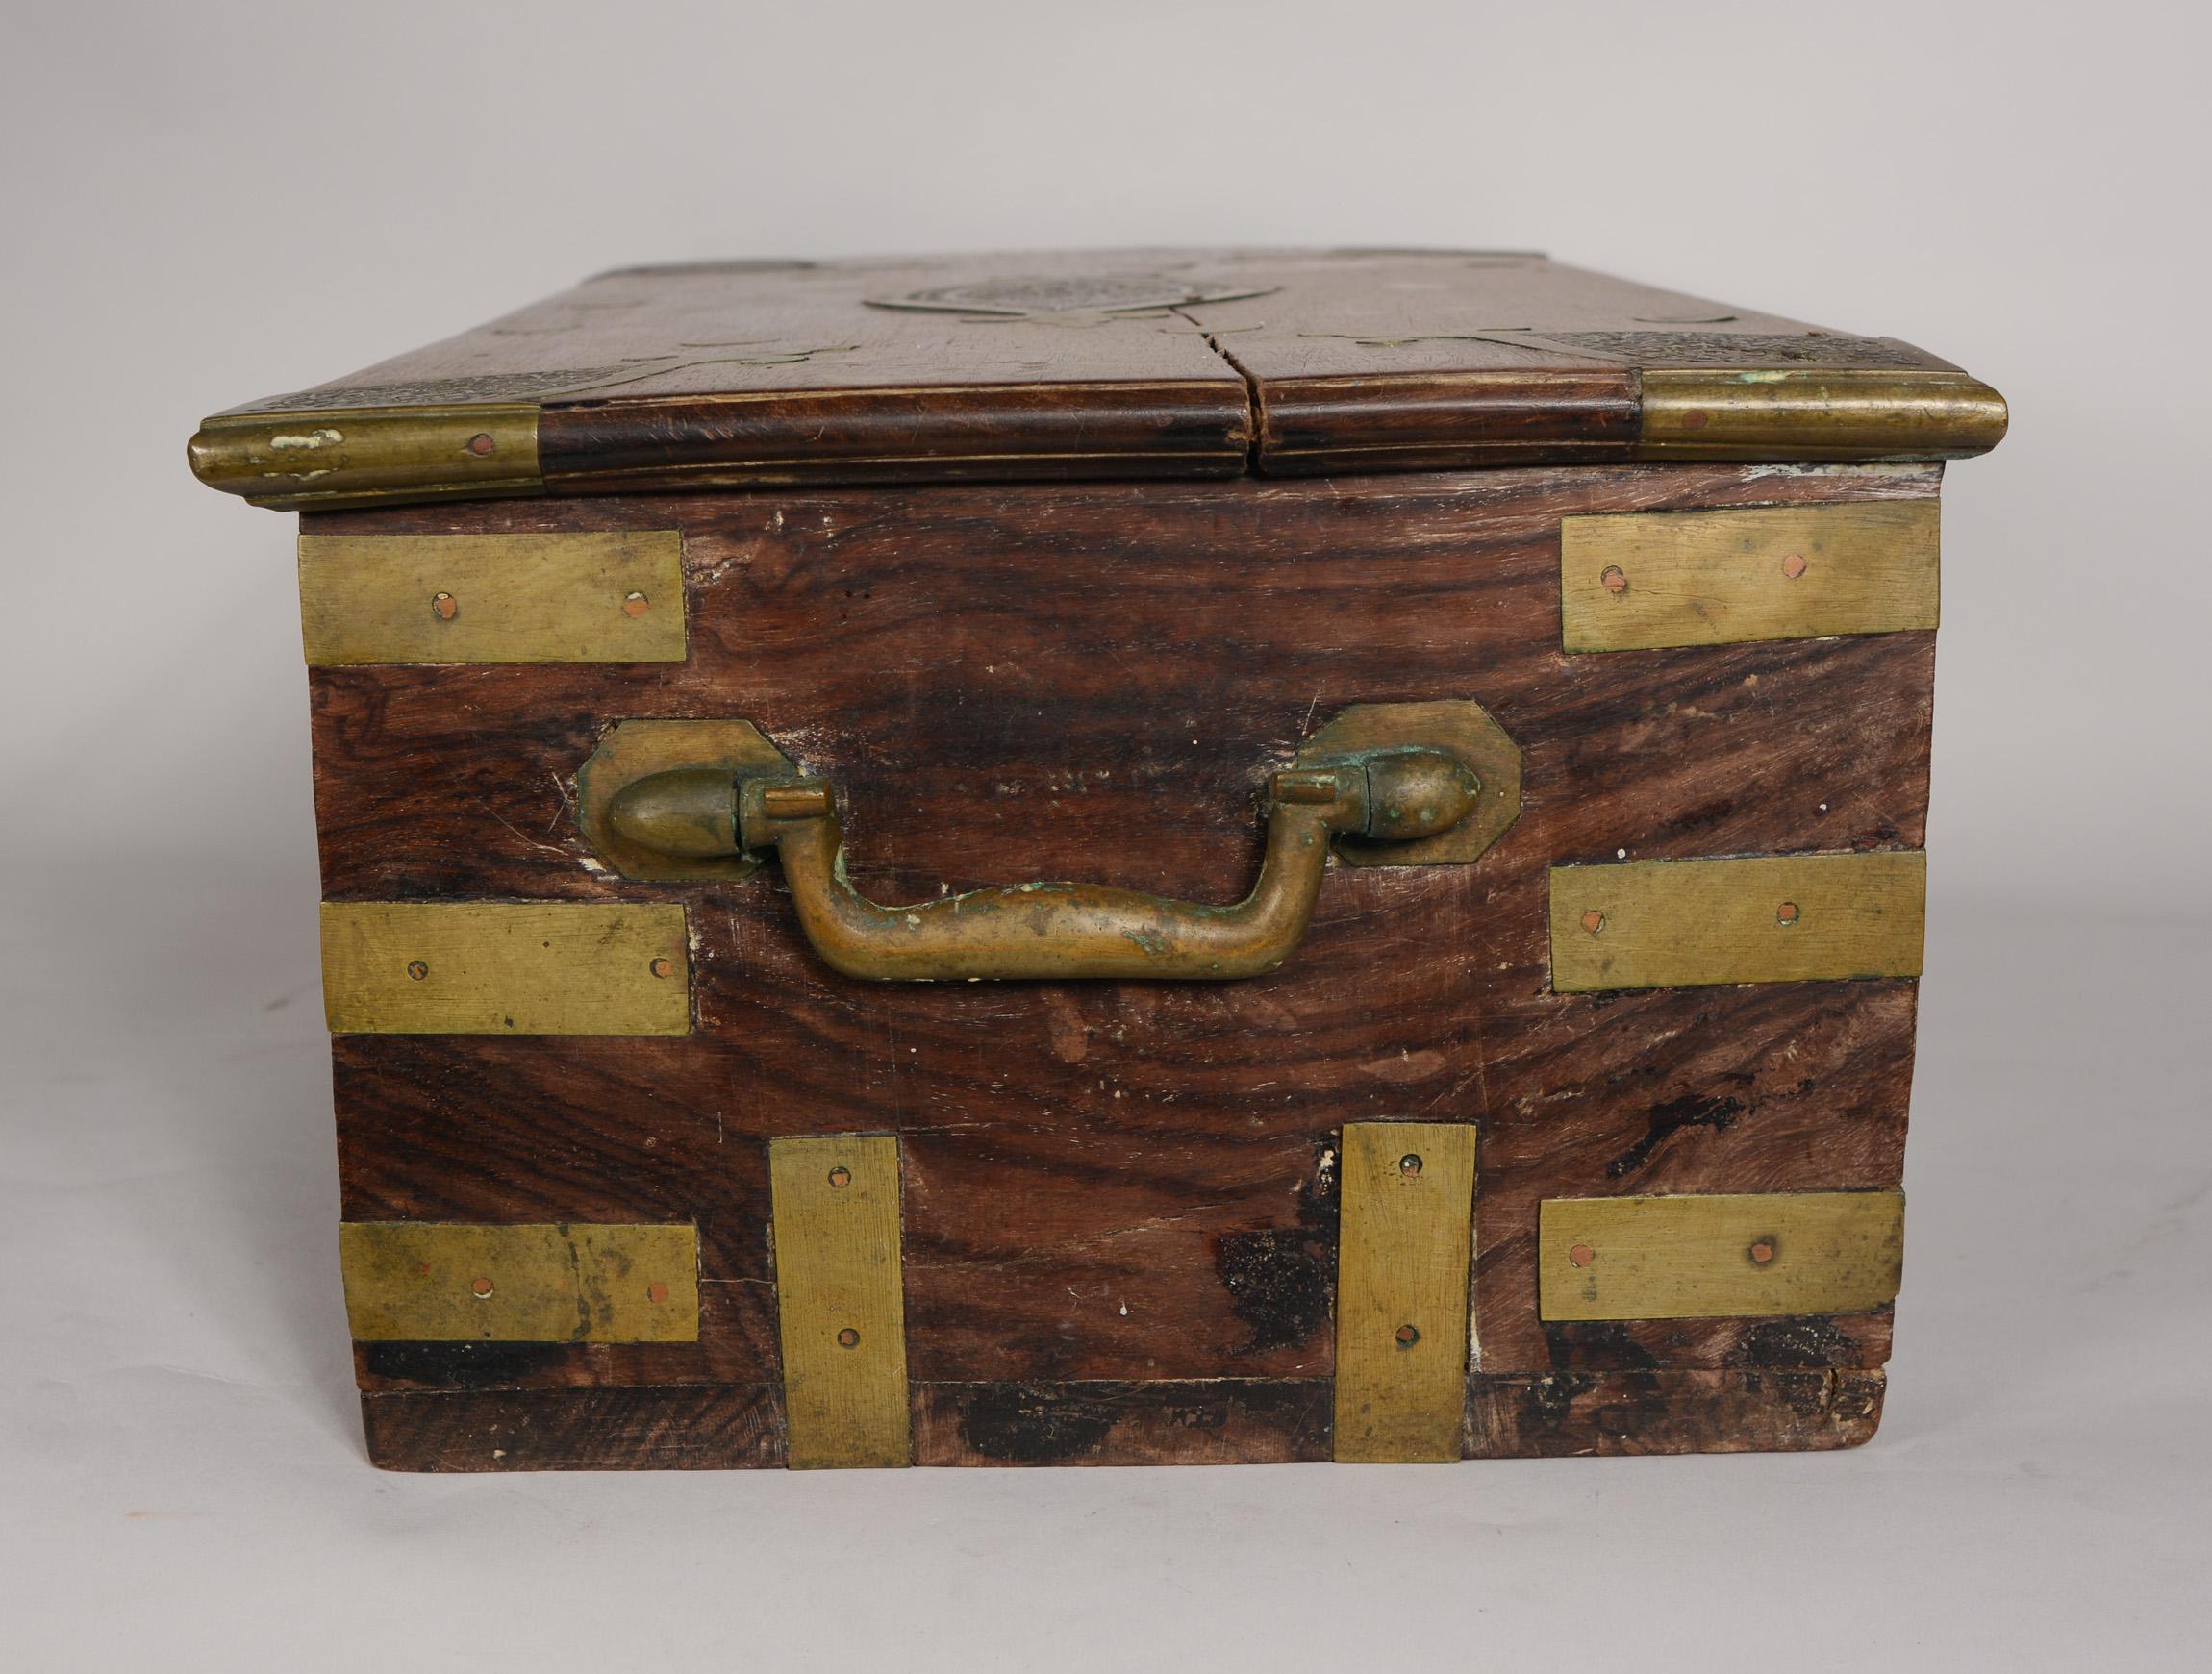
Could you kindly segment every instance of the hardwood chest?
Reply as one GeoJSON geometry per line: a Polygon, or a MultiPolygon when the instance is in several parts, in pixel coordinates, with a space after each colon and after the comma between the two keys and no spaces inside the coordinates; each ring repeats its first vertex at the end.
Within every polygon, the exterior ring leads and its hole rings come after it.
{"type": "Polygon", "coordinates": [[[1033,257],[704,264],[616,271],[433,348],[207,420],[190,448],[203,481],[298,512],[343,1222],[339,1243],[370,1457],[411,1469],[1343,1461],[1839,1447],[1878,1421],[1902,1249],[1902,1166],[1921,953],[1942,462],[1995,446],[2006,423],[1997,393],[1923,351],[1619,282],[1524,255],[1429,251],[1146,251],[1033,257]]]}

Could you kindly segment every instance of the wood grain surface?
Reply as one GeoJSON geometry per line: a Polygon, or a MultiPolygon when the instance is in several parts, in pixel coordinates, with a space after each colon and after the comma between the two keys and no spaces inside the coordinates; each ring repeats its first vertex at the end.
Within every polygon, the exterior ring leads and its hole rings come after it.
{"type": "MultiPolygon", "coordinates": [[[[1553,863],[1919,847],[1923,838],[1933,635],[1920,633],[1569,658],[1559,646],[1559,519],[1595,512],[1932,499],[1937,469],[1900,466],[1813,472],[1669,464],[1307,482],[850,490],[502,504],[316,516],[323,533],[682,528],[692,594],[691,657],[678,665],[320,669],[312,675],[324,885],[332,899],[664,901],[691,908],[697,1028],[672,1038],[345,1037],[333,1044],[345,1215],[357,1219],[694,1221],[701,1244],[699,1344],[360,1345],[363,1387],[377,1393],[774,1385],[778,1378],[766,1144],[780,1136],[895,1129],[903,1151],[908,1363],[920,1386],[1327,1379],[1332,1362],[1340,1132],[1347,1120],[1476,1124],[1474,1365],[1487,1377],[1569,1380],[1561,1422],[1543,1434],[1486,1418],[1492,1451],[1605,1448],[1608,1379],[1866,1369],[1887,1358],[1890,1317],[1549,1323],[1537,1315],[1537,1204],[1547,1196],[1893,1188],[1900,1176],[1916,985],[1899,979],[1559,996],[1548,986],[1546,887],[1553,863]],[[571,776],[616,719],[744,717],[841,791],[853,882],[880,901],[1062,876],[1225,902],[1244,888],[1259,855],[1255,791],[1310,727],[1348,703],[1476,698],[1524,752],[1522,816],[1473,866],[1331,869],[1308,941],[1279,973],[1239,984],[860,985],[829,974],[804,947],[773,866],[744,884],[632,884],[589,866],[571,776]]],[[[919,1392],[918,1451],[938,1423],[919,1392]]]]}

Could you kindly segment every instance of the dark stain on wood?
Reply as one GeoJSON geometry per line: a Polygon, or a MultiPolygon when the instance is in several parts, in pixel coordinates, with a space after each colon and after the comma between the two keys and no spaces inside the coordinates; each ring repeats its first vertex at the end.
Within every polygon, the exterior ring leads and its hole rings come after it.
{"type": "Polygon", "coordinates": [[[1117,1421],[1111,1403],[1101,1397],[1109,1388],[1126,1390],[1137,1386],[1076,1386],[1077,1389],[1096,1388],[1099,1393],[1073,1393],[1047,1386],[1013,1384],[977,1386],[963,1406],[958,1422],[963,1439],[980,1458],[996,1463],[1047,1464],[1064,1462],[1096,1451],[1117,1421]]]}
{"type": "Polygon", "coordinates": [[[1797,1369],[1852,1365],[1855,1345],[1832,1317],[1805,1316],[1756,1321],[1747,1329],[1737,1357],[1744,1365],[1764,1368],[1797,1369]]]}
{"type": "Polygon", "coordinates": [[[1242,1359],[1269,1350],[1302,1345],[1330,1322],[1334,1293],[1340,1200],[1335,1137],[1319,1147],[1313,1169],[1298,1190],[1296,1228],[1222,1233],[1214,1241],[1214,1263],[1237,1317],[1249,1329],[1248,1340],[1232,1352],[1242,1359]]]}
{"type": "Polygon", "coordinates": [[[1606,1177],[1618,1180],[1629,1175],[1645,1165],[1656,1150],[1671,1136],[1685,1129],[1698,1127],[1724,1132],[1747,1108],[1741,1099],[1734,1096],[1695,1093],[1659,1101],[1647,1112],[1648,1127],[1643,1137],[1606,1164],[1606,1177]]]}
{"type": "Polygon", "coordinates": [[[365,1378],[385,1387],[418,1387],[462,1388],[513,1387],[561,1364],[568,1345],[509,1342],[388,1341],[360,1343],[360,1363],[365,1378]]]}

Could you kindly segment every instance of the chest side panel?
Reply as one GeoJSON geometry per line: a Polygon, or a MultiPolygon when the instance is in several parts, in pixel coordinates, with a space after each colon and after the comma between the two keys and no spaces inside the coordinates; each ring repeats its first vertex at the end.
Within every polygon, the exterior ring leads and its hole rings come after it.
{"type": "MultiPolygon", "coordinates": [[[[694,1027],[682,1037],[344,1035],[334,1046],[348,1220],[695,1222],[701,1269],[699,1342],[362,1347],[364,1387],[773,1385],[779,1377],[766,1142],[793,1135],[895,1132],[902,1155],[907,1355],[922,1438],[1035,1437],[972,1386],[1090,1383],[1110,1415],[1143,1404],[1129,1387],[1220,1379],[1325,1380],[1332,1369],[1340,1135],[1346,1122],[1470,1122],[1481,1134],[1474,1203],[1473,1366],[1525,1393],[1477,1401],[1472,1435],[1514,1452],[1589,1425],[1609,1378],[1872,1368],[1887,1358],[1887,1310],[1825,1316],[1547,1321],[1539,1306],[1539,1205],[1557,1198],[1878,1190],[1899,1183],[1916,987],[1910,977],[1554,992],[1552,869],[1722,857],[1918,850],[1926,808],[1933,632],[1923,629],[1572,654],[1562,643],[1562,520],[1617,513],[1933,502],[1935,470],[1617,466],[1379,479],[634,498],[320,516],[317,534],[679,530],[688,592],[686,659],[653,664],[329,667],[313,674],[325,894],[334,901],[677,903],[688,911],[694,1027]],[[852,881],[878,901],[1066,877],[1225,903],[1246,887],[1260,853],[1254,791],[1320,722],[1349,704],[1476,699],[1522,749],[1521,816],[1475,865],[1329,868],[1312,931],[1281,971],[1245,982],[870,985],[836,977],[808,951],[773,865],[745,882],[636,884],[600,868],[575,818],[576,771],[616,720],[744,718],[840,792],[852,881]]],[[[1292,1436],[1312,1437],[1327,1401],[1271,1397],[1292,1436]]]]}

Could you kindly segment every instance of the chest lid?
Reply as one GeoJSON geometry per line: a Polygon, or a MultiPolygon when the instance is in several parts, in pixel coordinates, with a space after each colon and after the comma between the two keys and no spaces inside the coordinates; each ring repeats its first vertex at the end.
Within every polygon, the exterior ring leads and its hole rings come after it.
{"type": "Polygon", "coordinates": [[[832,483],[1273,475],[1665,459],[1794,462],[1964,457],[1995,446],[2007,422],[2002,398],[1951,365],[1895,338],[1851,336],[1555,264],[1540,255],[1456,251],[1129,250],[1035,255],[702,263],[617,270],[457,337],[315,387],[250,403],[207,420],[190,444],[192,469],[208,485],[275,508],[314,508],[438,499],[832,483]]]}

